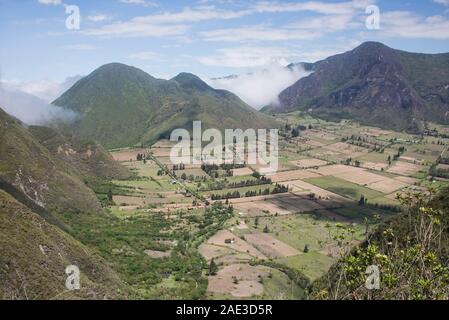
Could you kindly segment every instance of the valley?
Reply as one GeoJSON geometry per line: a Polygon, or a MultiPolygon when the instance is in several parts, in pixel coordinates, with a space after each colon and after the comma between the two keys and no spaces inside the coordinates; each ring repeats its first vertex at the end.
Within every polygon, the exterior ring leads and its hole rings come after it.
{"type": "Polygon", "coordinates": [[[305,288],[313,281],[324,275],[334,263],[365,238],[378,224],[396,215],[399,210],[398,193],[413,192],[425,192],[429,186],[443,187],[449,185],[445,179],[429,179],[429,170],[448,147],[449,139],[417,136],[365,126],[349,121],[333,123],[293,113],[279,116],[278,121],[284,123],[280,141],[280,171],[263,182],[257,172],[257,166],[239,166],[233,169],[211,171],[199,165],[188,165],[180,170],[170,163],[170,150],[174,143],[162,139],[147,149],[128,148],[111,150],[112,157],[133,172],[130,179],[117,179],[94,190],[107,208],[106,216],[93,215],[78,217],[61,216],[64,222],[76,228],[75,233],[84,244],[94,247],[133,288],[135,297],[143,298],[182,299],[200,298],[219,299],[306,299],[305,288]],[[276,184],[286,186],[287,191],[272,194],[276,184]],[[292,130],[301,126],[298,137],[292,130]]]}
{"type": "MultiPolygon", "coordinates": [[[[258,111],[232,92],[214,88],[198,76],[177,70],[173,78],[159,79],[141,69],[122,63],[108,63],[80,78],[48,107],[21,92],[0,94],[0,294],[0,299],[23,300],[81,299],[92,300],[200,300],[443,299],[449,298],[449,197],[449,142],[448,97],[449,54],[412,54],[376,42],[365,42],[352,50],[312,63],[293,63],[279,68],[291,77],[276,99],[260,84],[272,82],[281,87],[282,79],[272,79],[269,71],[250,75],[265,78],[263,82],[250,83],[249,96],[271,102],[258,111]],[[382,287],[372,288],[367,281],[367,270],[382,270],[382,287]],[[24,95],[37,107],[22,113],[24,95]],[[56,115],[37,114],[38,109],[56,111],[56,115]]],[[[235,76],[223,79],[237,81],[245,77],[235,76]]],[[[145,51],[138,57],[154,56],[145,51]]]]}

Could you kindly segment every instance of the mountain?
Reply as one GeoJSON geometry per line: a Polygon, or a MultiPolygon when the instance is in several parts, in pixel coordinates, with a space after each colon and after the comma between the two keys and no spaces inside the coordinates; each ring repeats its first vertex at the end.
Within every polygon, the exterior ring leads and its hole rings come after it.
{"type": "Polygon", "coordinates": [[[273,119],[254,110],[232,93],[222,90],[215,90],[195,75],[183,73],[170,80],[163,80],[157,79],[137,68],[117,63],[113,63],[101,67],[79,81],[70,89],[54,102],[54,104],[77,112],[82,116],[70,125],[70,130],[80,137],[93,139],[108,147],[121,147],[152,143],[162,137],[168,137],[173,129],[178,128],[191,129],[193,120],[202,120],[204,128],[216,128],[220,129],[231,128],[273,128],[276,124],[273,119]]]}
{"type": "Polygon", "coordinates": [[[315,64],[313,63],[302,62],[298,63],[292,63],[286,66],[289,70],[294,70],[299,67],[303,69],[307,72],[313,72],[315,68],[315,64]]]}
{"type": "Polygon", "coordinates": [[[0,189],[0,300],[11,300],[64,299],[109,299],[120,298],[119,292],[126,292],[126,286],[101,258],[56,226],[51,224],[31,209],[18,201],[8,193],[0,189]],[[69,292],[65,286],[66,277],[65,270],[68,265],[77,265],[81,272],[81,290],[69,292]]]}
{"type": "Polygon", "coordinates": [[[280,104],[276,106],[271,106],[264,109],[267,113],[286,112],[296,110],[310,111],[317,116],[332,119],[351,118],[365,123],[387,128],[416,130],[425,121],[434,121],[440,123],[449,123],[449,53],[443,54],[425,54],[411,53],[393,49],[377,42],[367,42],[351,51],[328,58],[314,64],[312,74],[298,81],[279,95],[280,104]]]}
{"type": "Polygon", "coordinates": [[[41,144],[47,148],[54,157],[59,159],[77,171],[79,176],[88,177],[90,176],[105,179],[122,179],[129,178],[131,174],[129,170],[115,161],[112,157],[102,146],[95,142],[86,140],[81,140],[71,136],[66,136],[52,128],[40,126],[31,126],[27,129],[41,144]]]}
{"type": "Polygon", "coordinates": [[[85,180],[88,176],[95,175],[106,177],[126,177],[127,171],[121,167],[119,170],[108,154],[96,144],[90,143],[76,145],[69,140],[60,138],[58,142],[45,130],[36,128],[30,129],[18,120],[12,117],[0,109],[0,178],[22,192],[25,196],[36,204],[50,211],[89,212],[97,212],[101,210],[101,206],[94,192],[85,185],[85,180]],[[38,134],[38,138],[32,134],[38,134]]]}
{"type": "Polygon", "coordinates": [[[110,299],[119,298],[127,294],[127,286],[103,259],[71,236],[71,228],[61,221],[58,213],[69,215],[75,213],[98,214],[102,209],[94,192],[86,186],[84,179],[92,176],[121,178],[130,174],[127,170],[114,163],[109,154],[96,144],[89,142],[82,143],[58,134],[51,129],[40,127],[27,127],[20,121],[0,109],[0,280],[0,299],[110,299]],[[81,271],[82,290],[74,292],[68,292],[65,286],[66,277],[65,270],[68,265],[77,265],[81,271]]]}

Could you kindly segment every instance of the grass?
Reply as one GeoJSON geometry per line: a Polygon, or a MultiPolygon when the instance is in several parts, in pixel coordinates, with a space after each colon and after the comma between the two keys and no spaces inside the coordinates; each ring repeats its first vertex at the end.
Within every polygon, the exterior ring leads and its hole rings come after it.
{"type": "Polygon", "coordinates": [[[365,187],[352,183],[336,177],[330,176],[325,177],[320,177],[305,179],[305,181],[327,190],[335,193],[355,201],[359,201],[362,195],[369,200],[383,197],[383,193],[369,189],[365,187]]]}
{"type": "MultiPolygon", "coordinates": [[[[304,289],[303,289],[292,281],[285,273],[279,270],[264,266],[260,266],[271,275],[263,279],[261,283],[263,284],[264,292],[262,295],[249,297],[245,298],[237,298],[240,300],[258,300],[262,299],[267,300],[297,300],[304,299],[305,295],[304,289]]],[[[220,300],[235,300],[236,298],[230,294],[209,293],[207,297],[211,299],[220,300]]]]}
{"type": "MultiPolygon", "coordinates": [[[[378,214],[384,216],[382,215],[387,215],[388,217],[388,213],[381,210],[378,210],[370,208],[370,207],[354,205],[355,206],[343,207],[345,208],[340,208],[333,210],[337,214],[350,220],[354,220],[356,221],[363,222],[364,218],[373,218],[374,215],[378,214]]],[[[394,202],[395,205],[398,202],[394,202]]]]}
{"type": "Polygon", "coordinates": [[[132,288],[137,298],[152,299],[164,297],[173,299],[184,298],[188,299],[202,297],[205,289],[204,280],[202,276],[203,260],[196,251],[181,249],[176,249],[170,258],[164,259],[153,259],[143,252],[148,249],[156,250],[167,249],[157,240],[184,240],[184,226],[195,223],[188,217],[177,217],[174,221],[160,214],[138,215],[118,218],[114,215],[93,214],[91,215],[79,215],[75,217],[64,215],[61,218],[72,227],[74,235],[85,244],[97,249],[103,258],[107,260],[110,264],[132,288]],[[177,284],[176,288],[165,286],[167,276],[175,277],[177,284]],[[197,283],[203,283],[200,287],[197,283]]]}
{"type": "Polygon", "coordinates": [[[296,284],[292,282],[286,274],[276,269],[271,268],[267,268],[267,271],[269,271],[271,276],[266,278],[263,280],[264,292],[262,298],[270,300],[284,299],[291,300],[296,300],[304,298],[304,290],[296,284]]]}
{"type": "Polygon", "coordinates": [[[284,264],[290,267],[301,271],[312,281],[324,275],[329,269],[337,260],[326,255],[316,252],[311,252],[297,256],[289,257],[277,259],[276,261],[284,264]]]}
{"type": "MultiPolygon", "coordinates": [[[[258,218],[259,224],[258,230],[254,228],[254,219],[248,222],[249,229],[239,233],[239,235],[259,231],[266,226],[270,229],[270,235],[287,244],[297,249],[301,254],[297,256],[276,259],[276,261],[286,265],[304,273],[309,278],[314,279],[324,274],[335,260],[322,253],[328,247],[334,247],[336,244],[332,237],[340,233],[338,223],[322,218],[318,218],[312,214],[301,214],[297,215],[274,217],[263,217],[258,218]],[[306,244],[310,251],[306,254],[302,253],[306,244]]],[[[352,227],[355,229],[355,239],[362,240],[364,237],[364,228],[362,224],[358,224],[352,227]]]]}
{"type": "Polygon", "coordinates": [[[145,189],[145,191],[150,192],[177,191],[177,185],[171,185],[169,176],[165,176],[166,179],[162,180],[163,179],[157,180],[156,178],[152,179],[150,178],[147,180],[126,180],[128,181],[120,180],[116,180],[112,181],[115,185],[119,186],[123,186],[137,188],[145,189]]]}
{"type": "Polygon", "coordinates": [[[371,152],[369,153],[356,158],[356,160],[358,160],[362,162],[370,162],[383,163],[387,164],[388,162],[388,156],[391,156],[392,159],[395,153],[393,150],[389,151],[389,149],[388,149],[384,151],[384,153],[375,152],[371,152]]]}

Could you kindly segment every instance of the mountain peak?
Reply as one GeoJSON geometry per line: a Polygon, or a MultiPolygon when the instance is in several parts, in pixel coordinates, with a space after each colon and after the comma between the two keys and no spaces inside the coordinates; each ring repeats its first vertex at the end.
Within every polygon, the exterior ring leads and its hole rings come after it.
{"type": "Polygon", "coordinates": [[[364,42],[356,48],[356,50],[359,49],[364,48],[369,49],[373,49],[386,48],[391,49],[391,48],[380,42],[372,41],[366,41],[368,42],[364,42]]]}
{"type": "Polygon", "coordinates": [[[138,68],[121,63],[110,63],[102,66],[97,69],[91,73],[91,75],[106,74],[111,75],[109,74],[113,74],[119,76],[123,76],[127,74],[130,75],[138,75],[152,78],[154,79],[152,76],[138,68]]]}
{"type": "Polygon", "coordinates": [[[193,74],[189,73],[181,73],[172,79],[172,80],[176,81],[179,84],[185,89],[193,89],[202,91],[206,91],[213,90],[211,87],[197,76],[193,74]]]}
{"type": "Polygon", "coordinates": [[[355,54],[369,54],[381,52],[390,52],[394,51],[393,49],[387,46],[382,43],[373,41],[369,41],[363,43],[357,47],[353,50],[351,51],[355,54]]]}
{"type": "Polygon", "coordinates": [[[189,73],[182,73],[170,80],[162,80],[154,79],[143,71],[121,64],[110,64],[99,68],[90,75],[84,78],[57,100],[55,104],[83,114],[75,121],[69,125],[76,136],[95,140],[111,148],[128,146],[142,143],[146,144],[151,143],[162,137],[167,137],[174,128],[190,128],[193,120],[202,120],[206,126],[223,129],[228,128],[273,128],[276,124],[273,119],[252,109],[236,96],[220,90],[214,90],[198,77],[189,73]]]}
{"type": "Polygon", "coordinates": [[[283,111],[300,110],[311,110],[314,114],[328,119],[351,118],[365,123],[388,128],[403,129],[412,131],[416,129],[415,123],[421,125],[423,121],[431,121],[441,123],[447,123],[449,119],[445,115],[448,109],[449,101],[445,90],[449,73],[449,66],[446,53],[435,55],[411,53],[391,48],[379,42],[366,42],[351,51],[330,57],[316,64],[315,72],[300,80],[280,94],[280,106],[276,108],[283,111]]]}

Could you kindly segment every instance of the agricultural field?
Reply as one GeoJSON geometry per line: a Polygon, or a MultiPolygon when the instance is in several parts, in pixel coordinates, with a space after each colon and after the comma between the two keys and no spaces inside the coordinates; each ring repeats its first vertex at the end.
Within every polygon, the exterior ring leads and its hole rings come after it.
{"type": "MultiPolygon", "coordinates": [[[[150,221],[160,226],[137,249],[127,245],[127,240],[112,231],[111,235],[121,240],[105,240],[101,247],[106,256],[111,254],[135,256],[132,268],[142,268],[146,265],[163,266],[190,259],[196,260],[200,267],[159,274],[150,285],[145,285],[136,280],[136,289],[148,295],[157,294],[164,298],[179,290],[187,296],[197,294],[210,299],[304,299],[306,284],[324,275],[338,259],[363,240],[377,224],[397,214],[398,207],[397,194],[410,191],[424,191],[430,186],[440,188],[449,184],[443,180],[430,179],[431,167],[444,170],[448,164],[436,163],[446,152],[449,140],[416,136],[364,126],[348,121],[333,123],[294,114],[279,115],[280,120],[288,123],[281,133],[279,144],[279,169],[275,174],[264,177],[258,173],[264,164],[249,165],[195,164],[173,165],[169,159],[174,143],[162,139],[149,149],[125,149],[112,151],[113,157],[131,170],[134,175],[128,180],[112,180],[110,186],[102,188],[102,198],[109,207],[110,214],[117,219],[117,229],[124,223],[132,223],[137,232],[143,232],[150,221]],[[193,257],[181,259],[178,253],[183,243],[193,257]],[[292,136],[289,131],[295,126],[302,126],[298,135],[292,136]],[[182,272],[191,273],[193,269],[195,276],[186,277],[182,272]],[[136,221],[144,221],[140,231],[136,221]],[[227,212],[215,218],[212,213],[227,212]]],[[[123,260],[124,273],[130,266],[123,260]]]]}

